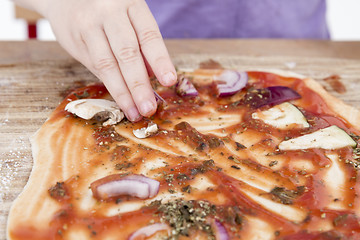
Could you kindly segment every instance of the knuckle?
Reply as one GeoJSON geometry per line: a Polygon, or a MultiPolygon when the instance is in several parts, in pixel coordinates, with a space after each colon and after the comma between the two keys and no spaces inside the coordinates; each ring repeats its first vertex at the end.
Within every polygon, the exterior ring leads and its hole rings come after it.
{"type": "Polygon", "coordinates": [[[106,72],[110,70],[116,69],[118,67],[117,64],[116,60],[113,58],[101,58],[97,60],[96,60],[94,64],[94,69],[97,73],[106,72]]]}
{"type": "Polygon", "coordinates": [[[162,39],[162,37],[159,31],[153,30],[147,30],[140,34],[139,35],[140,44],[143,45],[154,40],[158,40],[162,39]]]}
{"type": "Polygon", "coordinates": [[[129,93],[127,91],[123,90],[121,91],[119,91],[113,94],[114,95],[113,97],[118,100],[121,106],[120,107],[124,110],[126,110],[130,104],[131,97],[129,93]]]}
{"type": "Polygon", "coordinates": [[[171,60],[166,56],[162,55],[164,56],[158,56],[155,60],[155,62],[154,60],[156,66],[168,66],[165,64],[169,63],[167,62],[171,60]]]}
{"type": "Polygon", "coordinates": [[[140,81],[136,81],[132,83],[131,86],[134,91],[138,91],[139,89],[143,89],[145,87],[145,83],[140,81]]]}
{"type": "Polygon", "coordinates": [[[118,59],[119,63],[126,63],[133,62],[139,59],[140,57],[140,53],[139,48],[135,47],[124,47],[118,51],[116,55],[118,59]]]}

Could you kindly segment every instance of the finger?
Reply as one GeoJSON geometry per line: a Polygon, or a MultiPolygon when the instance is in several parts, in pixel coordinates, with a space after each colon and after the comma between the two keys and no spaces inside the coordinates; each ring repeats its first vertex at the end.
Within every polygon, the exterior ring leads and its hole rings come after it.
{"type": "Polygon", "coordinates": [[[69,37],[70,38],[65,41],[60,41],[59,39],[60,44],[77,60],[83,64],[83,65],[89,69],[93,66],[92,65],[87,47],[81,36],[80,32],[72,32],[69,37]],[[64,44],[61,43],[65,42],[64,43],[64,44]]]}
{"type": "Polygon", "coordinates": [[[151,67],[145,57],[143,55],[143,59],[146,67],[147,72],[149,77],[154,77],[154,73],[152,69],[151,68],[151,67]]]}
{"type": "Polygon", "coordinates": [[[145,1],[136,1],[136,3],[130,6],[128,12],[129,18],[132,24],[137,36],[140,46],[141,50],[158,80],[160,81],[160,83],[166,86],[170,86],[176,83],[177,78],[175,68],[171,60],[166,47],[163,40],[159,29],[156,22],[149,9],[145,1]]]}
{"type": "Polygon", "coordinates": [[[103,31],[99,28],[100,29],[92,29],[91,34],[85,33],[83,37],[85,43],[87,47],[92,64],[89,68],[101,79],[108,90],[116,102],[125,114],[130,121],[137,121],[140,117],[139,113],[125,82],[118,66],[118,64],[111,50],[106,37],[103,31]]]}
{"type": "Polygon", "coordinates": [[[155,113],[157,105],[149,79],[143,58],[142,57],[135,33],[128,18],[124,15],[118,17],[118,19],[105,20],[104,29],[110,45],[119,65],[122,74],[134,101],[141,115],[146,116],[150,116],[155,113]]]}

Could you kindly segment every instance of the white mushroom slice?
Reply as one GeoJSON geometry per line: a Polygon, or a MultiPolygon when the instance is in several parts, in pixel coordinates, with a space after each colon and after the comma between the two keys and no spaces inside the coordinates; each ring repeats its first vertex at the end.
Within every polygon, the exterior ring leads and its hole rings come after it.
{"type": "Polygon", "coordinates": [[[77,100],[70,102],[66,105],[65,110],[70,112],[76,115],[81,118],[88,120],[94,118],[95,120],[103,122],[103,126],[113,125],[118,123],[124,118],[124,114],[123,114],[115,102],[103,99],[80,99],[82,100],[77,100]]]}
{"type": "Polygon", "coordinates": [[[267,110],[253,113],[252,116],[253,119],[259,119],[272,126],[282,129],[286,129],[295,127],[299,127],[306,128],[310,126],[305,117],[299,109],[295,106],[287,102],[280,104],[275,106],[267,110]]]}
{"type": "Polygon", "coordinates": [[[149,123],[147,127],[144,127],[139,129],[133,130],[133,134],[138,138],[145,138],[149,136],[158,131],[158,127],[157,124],[153,123],[149,123]]]}
{"type": "Polygon", "coordinates": [[[357,143],[343,130],[337,126],[333,125],[333,126],[328,127],[309,134],[305,135],[282,142],[278,145],[280,150],[296,150],[314,148],[319,148],[332,150],[333,149],[337,149],[349,146],[355,147],[357,143]]]}

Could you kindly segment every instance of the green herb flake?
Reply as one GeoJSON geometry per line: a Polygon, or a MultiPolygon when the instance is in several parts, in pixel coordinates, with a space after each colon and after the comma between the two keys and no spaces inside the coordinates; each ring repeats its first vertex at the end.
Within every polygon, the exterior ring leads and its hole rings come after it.
{"type": "Polygon", "coordinates": [[[238,151],[242,149],[247,149],[245,148],[247,147],[242,144],[238,142],[235,142],[236,146],[236,151],[238,151]]]}
{"type": "Polygon", "coordinates": [[[77,99],[81,99],[86,98],[90,96],[88,92],[87,91],[86,89],[82,94],[78,95],[80,94],[74,93],[74,94],[77,99]]]}
{"type": "Polygon", "coordinates": [[[304,193],[305,189],[305,187],[303,186],[298,186],[296,190],[288,190],[283,187],[277,187],[273,188],[270,192],[270,194],[272,194],[274,198],[272,199],[281,202],[282,204],[289,205],[293,204],[293,200],[304,193]]]}
{"type": "Polygon", "coordinates": [[[182,199],[177,199],[160,205],[157,212],[161,218],[161,220],[167,223],[172,227],[171,236],[168,237],[168,239],[178,239],[179,236],[189,236],[191,230],[199,230],[205,232],[208,236],[209,239],[215,240],[215,234],[210,224],[206,220],[207,218],[215,215],[216,211],[216,207],[208,202],[204,201],[186,201],[182,199]]]}
{"type": "Polygon", "coordinates": [[[269,163],[269,167],[272,167],[278,164],[278,161],[274,160],[276,161],[272,161],[269,163]]]}

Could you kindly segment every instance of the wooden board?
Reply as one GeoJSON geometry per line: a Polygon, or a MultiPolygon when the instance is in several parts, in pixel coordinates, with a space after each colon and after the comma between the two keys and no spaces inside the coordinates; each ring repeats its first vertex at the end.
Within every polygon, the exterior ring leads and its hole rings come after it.
{"type": "MultiPolygon", "coordinates": [[[[165,39],[165,43],[170,54],[175,57],[181,54],[216,54],[267,57],[278,56],[316,58],[320,57],[323,58],[349,59],[360,60],[360,41],[340,41],[318,40],[290,39],[165,39]]],[[[0,41],[0,64],[4,64],[46,60],[67,60],[73,58],[55,41],[46,41],[29,40],[25,41],[0,41]]]]}
{"type": "MultiPolygon", "coordinates": [[[[87,84],[96,81],[96,78],[81,65],[73,61],[49,61],[18,64],[0,65],[0,190],[0,240],[5,239],[6,220],[12,202],[21,191],[26,183],[32,167],[31,149],[28,138],[38,129],[57,105],[70,90],[87,84]]],[[[210,58],[219,62],[225,67],[240,69],[276,69],[290,70],[313,78],[317,80],[334,95],[349,104],[358,108],[360,103],[360,61],[335,59],[279,57],[244,57],[224,55],[187,55],[174,56],[174,61],[177,66],[183,68],[196,68],[199,63],[210,58]],[[345,93],[337,93],[331,86],[330,82],[322,79],[334,74],[340,75],[340,81],[346,88],[345,93]]]]}

